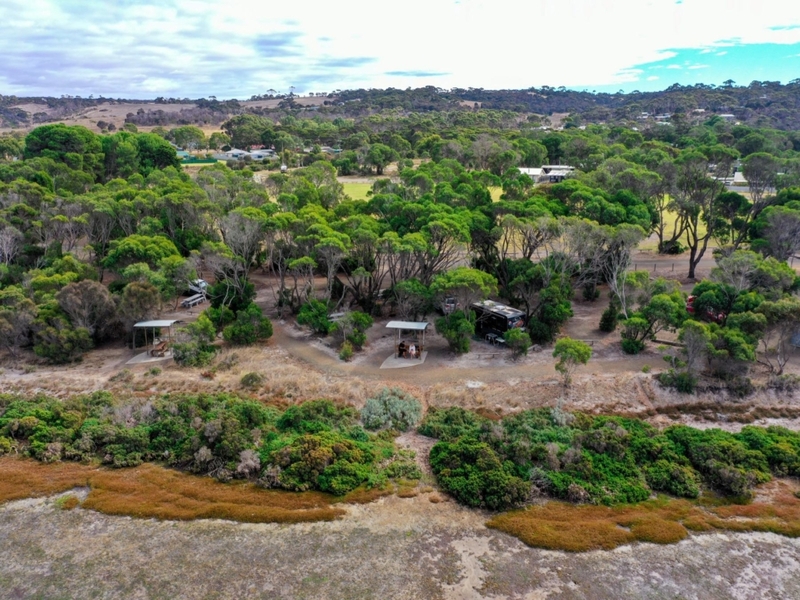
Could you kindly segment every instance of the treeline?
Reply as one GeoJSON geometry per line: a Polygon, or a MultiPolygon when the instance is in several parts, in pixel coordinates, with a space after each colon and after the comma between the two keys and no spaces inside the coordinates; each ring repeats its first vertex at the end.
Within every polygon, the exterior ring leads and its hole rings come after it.
{"type": "MultiPolygon", "coordinates": [[[[549,116],[555,113],[567,113],[587,123],[605,123],[632,124],[644,112],[651,114],[688,114],[698,110],[713,114],[733,114],[736,120],[746,124],[771,127],[786,131],[800,129],[800,79],[784,84],[771,81],[753,81],[742,86],[731,80],[719,84],[673,85],[660,92],[600,93],[545,86],[520,90],[488,90],[477,88],[447,90],[430,86],[413,89],[366,89],[335,91],[313,110],[329,117],[362,117],[389,112],[416,113],[425,114],[483,109],[549,116]]],[[[245,108],[236,100],[218,100],[214,97],[191,100],[187,98],[155,98],[156,104],[194,104],[175,113],[157,110],[128,115],[129,122],[141,125],[154,125],[220,123],[222,117],[248,113],[279,118],[286,113],[307,114],[308,109],[295,103],[292,96],[256,95],[251,99],[281,98],[280,108],[274,109],[245,108]]],[[[113,99],[67,97],[55,98],[0,96],[0,126],[15,127],[62,119],[82,109],[113,99]],[[50,110],[33,115],[11,107],[31,103],[45,103],[50,110]]]]}

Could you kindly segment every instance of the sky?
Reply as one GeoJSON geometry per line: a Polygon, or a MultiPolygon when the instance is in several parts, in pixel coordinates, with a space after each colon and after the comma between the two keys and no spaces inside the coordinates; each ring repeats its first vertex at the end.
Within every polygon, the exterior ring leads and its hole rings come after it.
{"type": "Polygon", "coordinates": [[[720,84],[728,79],[745,86],[754,80],[787,82],[800,77],[800,2],[793,0],[409,0],[394,3],[357,0],[0,0],[0,94],[23,96],[89,95],[126,98],[185,97],[248,98],[254,94],[328,92],[338,89],[435,86],[445,88],[522,89],[545,86],[609,92],[662,90],[674,84],[720,84]]]}

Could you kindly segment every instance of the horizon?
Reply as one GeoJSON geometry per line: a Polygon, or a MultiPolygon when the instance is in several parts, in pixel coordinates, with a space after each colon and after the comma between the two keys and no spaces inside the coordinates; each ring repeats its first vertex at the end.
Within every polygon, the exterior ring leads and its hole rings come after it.
{"type": "Polygon", "coordinates": [[[223,6],[209,0],[119,1],[113,4],[97,0],[6,0],[0,14],[6,26],[0,49],[6,60],[0,71],[0,93],[18,96],[96,96],[142,100],[160,97],[244,99],[270,92],[300,95],[331,93],[334,89],[439,88],[527,89],[546,86],[598,93],[662,91],[673,85],[718,85],[732,79],[738,87],[754,81],[790,82],[800,76],[800,5],[788,6],[776,0],[744,1],[733,8],[722,0],[654,0],[645,7],[633,2],[588,3],[583,0],[544,0],[536,6],[506,1],[487,3],[482,0],[411,0],[400,10],[386,11],[391,29],[378,18],[365,19],[373,6],[361,0],[350,0],[334,5],[320,3],[266,8],[239,1],[223,6]]]}

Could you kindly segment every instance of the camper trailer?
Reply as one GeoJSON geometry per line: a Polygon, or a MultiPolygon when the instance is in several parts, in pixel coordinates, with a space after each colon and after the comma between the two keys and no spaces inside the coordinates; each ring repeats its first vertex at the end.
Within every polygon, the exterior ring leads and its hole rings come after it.
{"type": "Polygon", "coordinates": [[[481,336],[492,335],[502,337],[507,331],[517,328],[523,329],[525,325],[525,313],[518,309],[489,300],[484,300],[470,305],[470,309],[475,313],[475,324],[476,334],[481,336]]]}

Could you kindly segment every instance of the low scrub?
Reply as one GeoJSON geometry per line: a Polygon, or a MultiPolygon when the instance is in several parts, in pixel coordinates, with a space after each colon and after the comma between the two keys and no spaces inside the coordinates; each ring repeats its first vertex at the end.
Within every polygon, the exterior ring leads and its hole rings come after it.
{"type": "Polygon", "coordinates": [[[327,400],[317,400],[290,407],[284,411],[230,394],[204,395],[169,395],[147,400],[119,400],[106,392],[62,401],[41,396],[31,399],[0,395],[0,451],[11,450],[46,463],[64,461],[95,462],[115,468],[133,467],[150,462],[160,462],[192,473],[209,475],[221,481],[240,479],[256,482],[263,487],[299,491],[316,490],[342,496],[362,485],[386,481],[395,477],[408,477],[408,470],[397,466],[414,460],[397,452],[392,434],[370,434],[359,425],[359,413],[351,407],[338,406],[327,400]]]}
{"type": "Polygon", "coordinates": [[[800,537],[800,502],[784,482],[776,482],[777,491],[771,502],[757,502],[746,505],[722,503],[710,497],[694,501],[663,497],[634,505],[608,507],[583,505],[579,506],[556,501],[498,515],[487,522],[487,526],[517,537],[529,546],[557,550],[576,552],[614,548],[637,541],[664,544],[675,543],[687,537],[690,531],[728,531],[743,532],[752,531],[771,532],[791,537],[800,537]]]}
{"type": "Polygon", "coordinates": [[[744,427],[740,433],[730,433],[716,429],[700,430],[680,425],[660,431],[638,419],[596,416],[577,413],[569,420],[557,409],[535,409],[494,421],[455,407],[441,410],[431,409],[419,428],[419,432],[441,440],[431,449],[431,466],[441,486],[463,504],[498,509],[519,505],[532,496],[543,496],[579,503],[613,505],[643,502],[655,491],[687,498],[697,498],[703,489],[710,489],[737,500],[747,501],[753,496],[755,486],[769,481],[772,476],[800,476],[800,434],[781,427],[744,427]]]}
{"type": "Polygon", "coordinates": [[[365,428],[372,430],[391,428],[400,431],[406,431],[417,424],[420,420],[422,415],[422,408],[420,402],[409,394],[397,388],[385,388],[376,396],[369,398],[361,412],[361,418],[365,428]]]}

